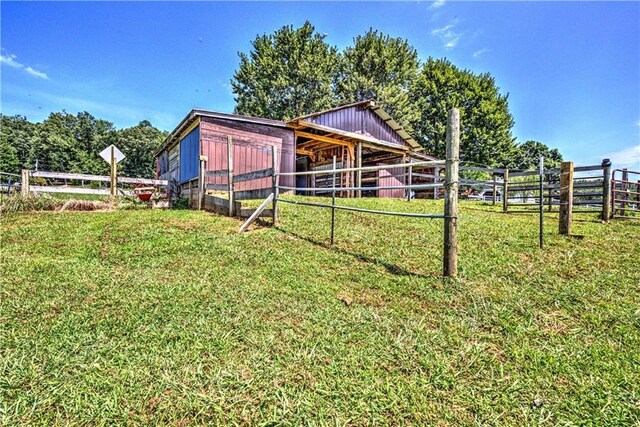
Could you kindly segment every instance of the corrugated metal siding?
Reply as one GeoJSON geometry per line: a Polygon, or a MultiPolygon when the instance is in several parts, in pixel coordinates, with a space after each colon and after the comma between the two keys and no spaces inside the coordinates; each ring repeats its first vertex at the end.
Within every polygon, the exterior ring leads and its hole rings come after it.
{"type": "MultiPolygon", "coordinates": [[[[405,178],[393,176],[394,175],[400,175],[406,172],[405,168],[392,168],[392,169],[379,170],[378,186],[399,186],[404,185],[405,178]]],[[[378,197],[389,198],[403,198],[405,195],[405,189],[383,189],[378,191],[378,197]]],[[[382,165],[385,163],[381,163],[378,165],[382,165]]]]}
{"type": "MultiPolygon", "coordinates": [[[[319,174],[317,175],[311,175],[311,186],[318,189],[317,191],[313,191],[312,194],[321,195],[329,194],[334,182],[333,174],[319,174]]],[[[333,169],[333,163],[329,163],[322,165],[312,165],[311,170],[314,171],[328,171],[333,169]]],[[[342,187],[341,181],[345,176],[341,173],[336,173],[335,180],[335,187],[342,187]]],[[[343,169],[343,165],[341,161],[336,161],[336,169],[343,169]]]]}
{"type": "MultiPolygon", "coordinates": [[[[295,172],[295,152],[293,130],[252,123],[233,122],[220,119],[203,117],[201,120],[202,152],[208,159],[206,168],[210,171],[228,169],[227,158],[227,135],[233,136],[234,175],[268,168],[272,167],[272,146],[277,146],[280,158],[279,170],[283,172],[295,172]]],[[[272,186],[271,177],[237,183],[234,188],[238,191],[255,189],[268,188],[272,186]]],[[[207,184],[228,184],[227,177],[207,177],[207,184]]],[[[296,179],[292,176],[280,177],[280,184],[289,187],[293,187],[296,179]]]]}
{"type": "Polygon", "coordinates": [[[181,183],[197,177],[199,169],[199,158],[200,146],[199,142],[200,138],[200,131],[199,127],[196,127],[183,138],[180,142],[180,181],[181,183]]]}
{"type": "Polygon", "coordinates": [[[401,145],[405,145],[405,141],[386,123],[376,114],[369,109],[362,106],[355,106],[326,113],[306,119],[306,120],[314,123],[347,131],[360,133],[371,136],[384,141],[394,143],[401,145]]]}

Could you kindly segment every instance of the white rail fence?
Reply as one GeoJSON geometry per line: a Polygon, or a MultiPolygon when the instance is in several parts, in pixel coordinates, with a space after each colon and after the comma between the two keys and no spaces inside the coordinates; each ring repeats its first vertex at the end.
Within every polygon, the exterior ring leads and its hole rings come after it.
{"type": "MultiPolygon", "coordinates": [[[[20,185],[22,194],[27,195],[30,193],[61,193],[74,194],[111,195],[110,187],[106,186],[103,188],[93,188],[84,186],[85,181],[90,182],[109,183],[111,177],[107,176],[76,173],[67,173],[44,171],[35,171],[23,170],[20,185]],[[45,180],[47,185],[39,185],[37,178],[45,180]],[[64,183],[52,184],[53,181],[57,182],[64,181],[64,183]],[[80,182],[80,187],[75,183],[80,182]],[[72,182],[71,186],[68,181],[72,182]]],[[[116,177],[117,184],[124,184],[124,186],[117,189],[119,194],[124,195],[134,195],[133,186],[165,187],[169,184],[167,180],[148,179],[144,178],[116,177]]]]}

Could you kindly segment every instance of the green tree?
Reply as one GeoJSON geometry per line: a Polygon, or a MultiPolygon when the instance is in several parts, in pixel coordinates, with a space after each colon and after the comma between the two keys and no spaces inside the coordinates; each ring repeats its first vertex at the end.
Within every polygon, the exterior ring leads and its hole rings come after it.
{"type": "Polygon", "coordinates": [[[545,169],[558,168],[563,159],[561,153],[556,149],[551,149],[543,143],[536,141],[530,140],[518,145],[515,157],[511,166],[518,169],[534,169],[539,167],[539,157],[544,155],[544,165],[545,169]]]}
{"type": "Polygon", "coordinates": [[[22,116],[1,116],[0,141],[0,171],[14,173],[18,173],[23,168],[35,169],[37,163],[39,169],[57,172],[73,172],[105,175],[109,172],[108,164],[99,156],[99,152],[111,144],[115,144],[125,153],[126,157],[122,164],[122,173],[127,176],[136,177],[155,177],[155,167],[154,150],[166,136],[166,132],[159,131],[149,121],[142,121],[136,126],[116,131],[112,123],[95,117],[86,111],[74,115],[63,111],[50,114],[42,123],[32,123],[22,116]]]}
{"type": "Polygon", "coordinates": [[[420,66],[416,49],[410,45],[406,39],[390,37],[375,30],[371,29],[363,35],[355,37],[353,45],[344,49],[340,72],[336,85],[337,98],[340,104],[344,104],[369,99],[375,99],[397,121],[404,127],[410,128],[411,123],[417,122],[420,116],[419,112],[410,96],[410,91],[420,66]]]}
{"type": "MultiPolygon", "coordinates": [[[[19,158],[17,154],[17,150],[11,145],[3,138],[0,141],[0,171],[3,172],[16,174],[20,173],[21,166],[19,158]]],[[[0,181],[6,182],[6,176],[1,176],[0,181]]]]}
{"type": "Polygon", "coordinates": [[[156,170],[154,152],[168,134],[155,128],[149,121],[143,120],[136,126],[128,128],[118,131],[116,145],[126,156],[121,165],[121,172],[124,176],[135,177],[154,178],[156,170]]]}
{"type": "Polygon", "coordinates": [[[108,164],[99,156],[99,152],[116,141],[116,132],[112,123],[104,120],[98,119],[86,111],[76,115],[71,127],[72,134],[76,142],[74,159],[72,168],[74,172],[80,172],[94,174],[104,174],[108,173],[108,164]]]}
{"type": "Polygon", "coordinates": [[[34,168],[37,164],[39,169],[64,172],[78,172],[77,168],[73,167],[77,163],[73,160],[77,158],[76,141],[72,132],[76,117],[64,111],[56,113],[51,113],[43,122],[36,125],[34,134],[29,145],[29,167],[34,168]]]}
{"type": "Polygon", "coordinates": [[[495,83],[495,79],[489,73],[475,74],[467,70],[461,70],[446,59],[429,59],[422,67],[411,92],[412,98],[420,113],[420,117],[414,124],[415,136],[426,149],[427,153],[443,158],[445,154],[446,127],[448,110],[455,107],[461,109],[461,159],[468,162],[491,166],[505,166],[511,162],[516,151],[516,146],[512,135],[513,119],[508,106],[508,95],[502,95],[495,83]]]}
{"type": "Polygon", "coordinates": [[[332,107],[335,101],[333,86],[338,70],[339,56],[335,47],[329,46],[325,41],[325,35],[319,34],[308,21],[302,27],[295,29],[291,26],[284,26],[270,35],[264,34],[253,40],[250,54],[240,53],[240,64],[231,82],[236,102],[235,113],[277,119],[291,119],[298,116],[332,107]]]}
{"type": "Polygon", "coordinates": [[[35,125],[28,121],[26,117],[18,115],[14,116],[0,115],[0,141],[4,150],[10,150],[13,154],[7,153],[5,157],[8,163],[0,167],[1,171],[13,173],[18,173],[21,168],[28,168],[29,161],[30,143],[35,131],[35,125]],[[13,158],[14,153],[18,160],[17,166],[14,164],[13,160],[9,161],[8,159],[13,158]],[[11,171],[7,169],[11,164],[15,169],[11,171]]]}

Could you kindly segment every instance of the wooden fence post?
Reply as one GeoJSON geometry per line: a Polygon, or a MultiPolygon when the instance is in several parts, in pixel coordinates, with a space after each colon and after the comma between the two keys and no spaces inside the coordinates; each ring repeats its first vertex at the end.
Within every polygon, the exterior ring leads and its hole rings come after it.
{"type": "Polygon", "coordinates": [[[228,188],[229,210],[229,216],[232,217],[234,216],[234,193],[233,176],[234,172],[233,163],[233,143],[232,138],[229,134],[227,137],[227,150],[228,188]]]}
{"type": "Polygon", "coordinates": [[[611,216],[611,161],[608,159],[602,159],[603,177],[603,197],[602,214],[601,219],[604,221],[609,221],[611,216]]]}
{"type": "MultiPolygon", "coordinates": [[[[436,167],[434,169],[434,174],[433,183],[436,184],[439,182],[439,174],[440,168],[436,167]]],[[[433,192],[433,199],[438,199],[438,193],[439,189],[438,187],[434,187],[433,192]]]]}
{"type": "Polygon", "coordinates": [[[272,191],[274,196],[272,202],[272,226],[276,226],[278,220],[277,205],[278,197],[279,193],[278,184],[278,179],[279,167],[277,147],[274,144],[272,147],[272,191]]]}
{"type": "Polygon", "coordinates": [[[508,213],[508,189],[509,169],[507,168],[504,169],[503,178],[503,192],[502,196],[503,202],[503,211],[504,213],[508,213]]]}
{"type": "Polygon", "coordinates": [[[30,171],[27,169],[22,169],[21,174],[21,192],[22,196],[28,196],[30,191],[29,187],[29,183],[30,171]]]}
{"type": "Polygon", "coordinates": [[[573,162],[562,162],[560,172],[560,187],[559,222],[559,233],[563,235],[571,235],[572,217],[573,193],[573,178],[574,166],[573,162]]]}
{"type": "Polygon", "coordinates": [[[446,159],[445,182],[445,203],[444,226],[444,240],[443,275],[446,277],[456,277],[458,269],[457,262],[458,243],[457,238],[458,196],[459,154],[460,132],[460,114],[458,109],[451,109],[448,114],[448,119],[446,137],[446,159]]]}

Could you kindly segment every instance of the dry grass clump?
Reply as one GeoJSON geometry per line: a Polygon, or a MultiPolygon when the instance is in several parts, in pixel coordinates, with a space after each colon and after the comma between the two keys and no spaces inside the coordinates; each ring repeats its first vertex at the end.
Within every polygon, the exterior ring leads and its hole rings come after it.
{"type": "Polygon", "coordinates": [[[54,198],[47,195],[39,195],[41,196],[32,195],[24,196],[20,194],[16,194],[12,196],[2,197],[0,201],[0,213],[36,211],[46,211],[55,210],[64,204],[64,200],[54,198]]]}
{"type": "Polygon", "coordinates": [[[107,210],[113,210],[116,204],[114,200],[83,200],[69,199],[60,207],[59,211],[86,211],[107,210]]]}
{"type": "Polygon", "coordinates": [[[16,194],[11,196],[0,198],[0,213],[20,212],[41,211],[85,211],[112,210],[117,208],[121,205],[117,199],[94,200],[84,199],[66,199],[53,197],[45,194],[24,196],[20,194],[16,194]]]}

